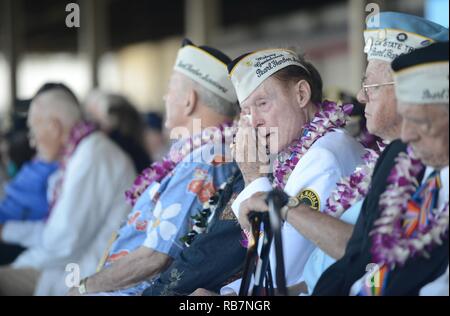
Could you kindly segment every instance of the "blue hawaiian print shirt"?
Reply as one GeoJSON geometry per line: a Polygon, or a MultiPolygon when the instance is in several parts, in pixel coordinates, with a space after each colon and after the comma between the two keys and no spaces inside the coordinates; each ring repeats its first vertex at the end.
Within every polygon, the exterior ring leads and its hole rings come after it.
{"type": "MultiPolygon", "coordinates": [[[[105,265],[105,269],[113,262],[143,246],[165,254],[175,259],[185,247],[184,243],[179,240],[191,230],[193,225],[191,217],[203,210],[203,205],[215,192],[235,171],[238,166],[234,163],[225,163],[223,154],[215,155],[214,145],[205,145],[195,151],[178,164],[176,168],[159,183],[153,183],[139,198],[124,224],[119,231],[118,237],[113,244],[105,265]]],[[[139,285],[132,288],[110,293],[120,295],[140,295],[145,288],[139,285]]]]}

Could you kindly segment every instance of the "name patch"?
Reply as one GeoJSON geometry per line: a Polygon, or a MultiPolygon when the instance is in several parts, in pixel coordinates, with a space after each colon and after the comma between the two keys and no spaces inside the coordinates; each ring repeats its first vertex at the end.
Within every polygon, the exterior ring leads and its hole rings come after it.
{"type": "Polygon", "coordinates": [[[298,196],[298,198],[302,204],[305,204],[309,206],[315,210],[320,210],[320,199],[318,194],[314,191],[310,189],[304,189],[306,190],[302,190],[298,196]]]}

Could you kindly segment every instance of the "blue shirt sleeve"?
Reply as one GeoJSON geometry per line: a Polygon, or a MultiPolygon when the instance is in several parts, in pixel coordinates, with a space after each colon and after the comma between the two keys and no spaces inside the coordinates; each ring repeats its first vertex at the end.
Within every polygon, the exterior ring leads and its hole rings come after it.
{"type": "Polygon", "coordinates": [[[5,197],[0,202],[0,223],[4,223],[11,220],[39,220],[43,219],[47,216],[49,207],[47,199],[47,184],[49,176],[58,168],[57,164],[43,162],[38,160],[34,160],[24,165],[18,173],[5,188],[5,197]]]}

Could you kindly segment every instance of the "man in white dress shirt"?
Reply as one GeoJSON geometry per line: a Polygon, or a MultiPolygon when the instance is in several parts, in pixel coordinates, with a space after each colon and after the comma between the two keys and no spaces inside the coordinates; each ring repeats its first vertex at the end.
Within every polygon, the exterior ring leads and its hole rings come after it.
{"type": "Polygon", "coordinates": [[[0,295],[63,295],[78,279],[93,273],[113,232],[117,229],[129,210],[124,200],[124,193],[136,176],[131,160],[114,144],[104,135],[82,121],[81,109],[75,97],[66,90],[57,85],[40,90],[33,99],[28,118],[32,139],[37,148],[39,156],[47,161],[61,161],[61,167],[52,179],[49,195],[51,206],[49,217],[43,221],[9,221],[0,229],[0,237],[4,242],[18,244],[29,248],[10,266],[0,268],[0,295]]]}
{"type": "MultiPolygon", "coordinates": [[[[270,154],[281,156],[285,154],[293,158],[290,145],[294,143],[300,144],[305,138],[312,137],[316,139],[295,164],[279,186],[292,198],[309,206],[312,213],[317,214],[324,209],[326,199],[340,178],[349,175],[357,165],[361,163],[363,148],[359,143],[340,128],[331,128],[321,137],[316,138],[313,131],[308,128],[325,109],[327,102],[322,102],[322,82],[320,76],[315,68],[292,51],[281,49],[259,51],[242,56],[229,65],[229,70],[244,114],[251,115],[251,128],[278,129],[276,133],[263,135],[270,149],[270,154]]],[[[313,243],[299,233],[288,223],[284,223],[282,230],[287,287],[292,287],[298,284],[302,275],[304,264],[315,247],[313,243]]],[[[243,215],[238,213],[243,201],[257,193],[272,191],[274,182],[271,176],[277,177],[276,171],[271,175],[260,173],[260,164],[238,160],[244,137],[238,131],[236,149],[236,156],[247,186],[236,199],[232,206],[235,215],[242,219],[243,215]]],[[[222,289],[222,294],[238,293],[240,284],[239,280],[222,289]]],[[[276,266],[274,260],[274,252],[271,251],[270,257],[273,276],[276,266]]],[[[245,117],[241,119],[240,132],[245,128],[245,117]]],[[[199,290],[194,294],[205,295],[205,291],[199,290]]],[[[314,227],[319,231],[324,227],[314,227]]]]}

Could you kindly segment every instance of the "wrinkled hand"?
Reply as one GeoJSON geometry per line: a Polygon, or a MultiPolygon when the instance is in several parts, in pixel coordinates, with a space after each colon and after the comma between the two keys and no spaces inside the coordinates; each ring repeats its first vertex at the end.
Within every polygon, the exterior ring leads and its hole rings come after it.
{"type": "Polygon", "coordinates": [[[267,152],[267,147],[265,135],[258,135],[257,131],[252,127],[249,116],[242,113],[238,125],[238,130],[235,139],[235,143],[232,148],[232,153],[235,160],[238,164],[243,175],[246,186],[253,181],[260,177],[266,176],[269,171],[269,156],[267,152]]]}
{"type": "Polygon", "coordinates": [[[266,204],[266,200],[268,193],[264,192],[258,192],[253,195],[248,199],[244,201],[240,204],[239,215],[239,219],[238,219],[242,229],[247,232],[251,230],[251,225],[249,221],[248,216],[251,211],[264,212],[268,212],[270,207],[266,204]]]}
{"type": "Polygon", "coordinates": [[[191,294],[188,296],[220,296],[220,295],[214,292],[201,288],[200,288],[196,290],[191,294]]]}

